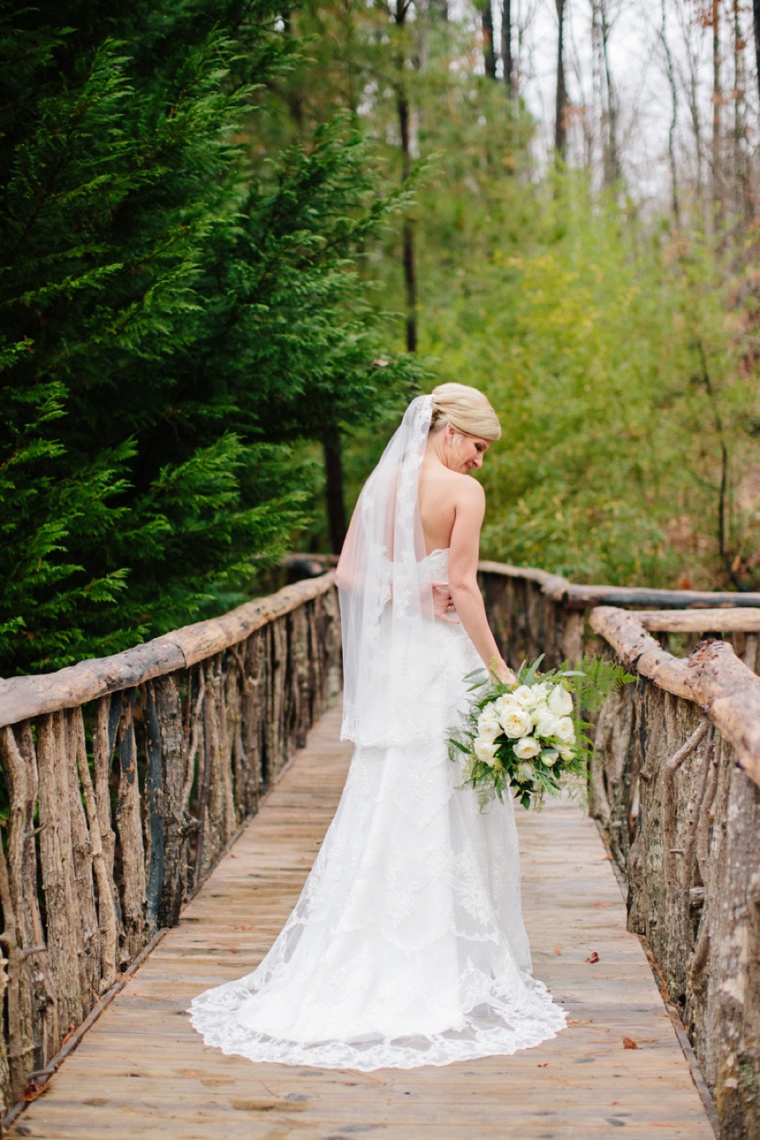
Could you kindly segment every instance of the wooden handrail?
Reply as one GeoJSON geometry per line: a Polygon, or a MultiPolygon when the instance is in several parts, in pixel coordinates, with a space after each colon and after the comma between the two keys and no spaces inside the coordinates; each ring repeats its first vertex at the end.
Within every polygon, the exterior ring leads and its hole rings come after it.
{"type": "Polygon", "coordinates": [[[283,588],[272,596],[252,600],[220,617],[189,625],[113,656],[91,659],[53,673],[0,679],[0,728],[47,713],[76,707],[109,693],[134,687],[154,678],[197,663],[242,641],[274,618],[287,614],[306,602],[329,591],[333,587],[334,571],[283,588]]]}
{"type": "Polygon", "coordinates": [[[87,661],[52,674],[0,681],[0,788],[6,808],[0,856],[0,907],[3,916],[4,992],[0,1006],[5,1031],[0,1034],[0,1114],[22,1096],[29,1079],[49,1070],[60,1047],[118,981],[119,970],[138,956],[160,928],[176,924],[184,898],[197,887],[305,739],[308,730],[340,690],[340,627],[334,575],[331,571],[248,603],[219,618],[191,625],[115,656],[87,661]]]}
{"type": "Polygon", "coordinates": [[[623,587],[611,585],[590,585],[576,584],[563,577],[541,569],[520,567],[491,561],[482,561],[479,566],[480,572],[501,574],[508,577],[538,582],[544,595],[568,609],[589,609],[601,605],[666,609],[760,607],[760,593],[716,592],[705,591],[656,589],[644,587],[623,587]]]}
{"type": "Polygon", "coordinates": [[[738,765],[755,783],[760,784],[760,679],[736,655],[732,647],[725,641],[711,640],[700,642],[686,658],[676,658],[662,648],[644,627],[637,615],[614,607],[597,607],[589,615],[590,626],[609,643],[627,667],[654,681],[660,688],[696,703],[735,750],[738,765]]]}
{"type": "Polygon", "coordinates": [[[635,611],[636,618],[648,631],[684,633],[701,633],[708,631],[755,633],[760,632],[760,608],[750,608],[733,607],[716,609],[708,608],[677,611],[673,610],[635,611]]]}

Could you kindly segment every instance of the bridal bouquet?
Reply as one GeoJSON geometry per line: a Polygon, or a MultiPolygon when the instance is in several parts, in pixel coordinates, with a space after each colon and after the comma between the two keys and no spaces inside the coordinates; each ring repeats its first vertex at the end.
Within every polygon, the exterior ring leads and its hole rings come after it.
{"type": "Polygon", "coordinates": [[[593,745],[581,713],[598,710],[608,694],[634,678],[616,664],[603,658],[585,659],[576,670],[564,666],[540,674],[541,656],[532,665],[522,664],[515,683],[507,684],[480,670],[468,677],[476,694],[462,717],[460,729],[449,739],[451,759],[465,755],[464,786],[475,788],[483,805],[496,798],[502,800],[507,789],[526,808],[540,803],[545,794],[557,795],[567,777],[583,778],[593,745]]]}

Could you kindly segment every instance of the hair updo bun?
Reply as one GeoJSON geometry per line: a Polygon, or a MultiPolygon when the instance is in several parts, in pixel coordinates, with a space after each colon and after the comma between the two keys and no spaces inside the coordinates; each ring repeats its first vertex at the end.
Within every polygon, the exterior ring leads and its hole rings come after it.
{"type": "Polygon", "coordinates": [[[497,416],[486,396],[476,388],[455,382],[448,382],[438,386],[432,391],[433,403],[433,411],[430,431],[440,431],[449,423],[457,432],[489,441],[499,440],[501,434],[501,428],[497,416]]]}

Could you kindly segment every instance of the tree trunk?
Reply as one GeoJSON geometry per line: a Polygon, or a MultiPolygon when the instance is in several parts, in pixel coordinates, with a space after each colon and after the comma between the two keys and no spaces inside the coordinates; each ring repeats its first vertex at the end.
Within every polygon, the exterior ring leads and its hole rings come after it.
{"type": "Polygon", "coordinates": [[[417,301],[414,232],[414,224],[411,218],[407,217],[404,222],[403,231],[403,263],[407,302],[406,335],[406,346],[408,352],[417,352],[417,301]]]}
{"type": "MultiPolygon", "coordinates": [[[[502,44],[503,79],[510,93],[514,95],[514,64],[512,52],[512,23],[511,0],[503,0],[502,13],[502,32],[501,36],[502,44]]],[[[760,0],[755,0],[756,4],[760,4],[760,0]]]]}
{"type": "Polygon", "coordinates": [[[733,128],[734,172],[735,185],[734,190],[736,221],[748,223],[752,220],[752,198],[750,188],[750,175],[745,146],[746,126],[746,81],[743,52],[747,44],[742,34],[741,19],[742,5],[740,0],[733,0],[733,43],[734,65],[734,121],[733,128]]]}
{"type": "Polygon", "coordinates": [[[323,448],[326,479],[326,504],[331,553],[340,554],[346,534],[346,522],[343,483],[340,434],[338,428],[330,428],[323,437],[323,448]]]}
{"type": "MultiPolygon", "coordinates": [[[[416,305],[416,271],[415,260],[414,227],[412,219],[408,216],[404,219],[402,235],[403,248],[402,259],[406,298],[406,347],[409,352],[415,352],[417,344],[416,305]]],[[[410,108],[408,99],[402,86],[399,91],[397,106],[401,141],[402,161],[402,181],[406,182],[411,172],[410,135],[410,108]]]]}
{"type": "Polygon", "coordinates": [[[758,92],[760,98],[760,0],[753,0],[753,18],[754,30],[758,92]]]}
{"type": "Polygon", "coordinates": [[[567,94],[564,63],[564,40],[566,0],[555,0],[558,20],[556,94],[555,133],[555,160],[565,162],[567,151],[567,94]]]}
{"type": "Polygon", "coordinates": [[[602,57],[605,78],[606,100],[607,136],[605,150],[604,177],[605,185],[609,187],[620,181],[621,174],[617,136],[617,98],[612,77],[609,56],[609,41],[610,27],[608,21],[606,0],[599,0],[599,9],[602,57]]]}
{"type": "Polygon", "coordinates": [[[494,42],[494,30],[492,4],[490,0],[483,0],[481,8],[481,21],[483,44],[484,67],[486,76],[491,79],[496,79],[496,58],[494,42]]]}
{"type": "Polygon", "coordinates": [[[722,145],[721,135],[722,131],[721,111],[722,101],[720,58],[720,0],[712,0],[711,20],[712,24],[712,49],[713,81],[712,104],[713,108],[712,139],[712,194],[716,223],[722,214],[723,210],[722,145]]]}
{"type": "MultiPolygon", "coordinates": [[[[403,226],[403,250],[402,259],[406,298],[406,346],[408,352],[415,352],[417,347],[416,288],[416,278],[414,232],[413,220],[407,214],[403,226]]],[[[404,73],[405,59],[403,47],[400,43],[396,58],[397,80],[397,111],[401,144],[402,166],[402,182],[408,181],[411,171],[411,148],[410,133],[411,109],[407,93],[404,73]]],[[[400,35],[405,24],[408,7],[407,0],[397,0],[394,21],[400,35]]]]}
{"type": "Polygon", "coordinates": [[[676,224],[680,224],[680,207],[678,189],[678,176],[675,149],[675,134],[677,126],[678,108],[678,92],[673,61],[667,37],[666,14],[666,0],[661,0],[661,19],[660,38],[665,55],[668,81],[671,97],[671,114],[668,132],[668,153],[671,181],[671,198],[673,213],[676,224]]]}

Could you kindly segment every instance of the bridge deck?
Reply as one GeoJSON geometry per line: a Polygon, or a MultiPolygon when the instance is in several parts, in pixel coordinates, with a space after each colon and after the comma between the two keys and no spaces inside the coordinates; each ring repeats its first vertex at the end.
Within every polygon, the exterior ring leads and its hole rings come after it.
{"type": "Polygon", "coordinates": [[[337,744],[337,715],[330,712],[313,731],[309,743],[199,894],[185,910],[179,927],[170,931],[56,1074],[46,1092],[25,1111],[7,1133],[12,1137],[207,1140],[349,1140],[364,1133],[401,1140],[497,1137],[516,1140],[671,1137],[712,1140],[712,1130],[638,939],[625,931],[625,911],[615,877],[593,824],[573,805],[553,803],[539,814],[520,813],[525,911],[534,954],[534,969],[569,1012],[570,1027],[552,1041],[513,1056],[414,1071],[337,1072],[250,1063],[205,1047],[184,1012],[191,997],[208,986],[248,972],[262,956],[290,910],[336,805],[349,759],[348,747],[337,744]]]}

